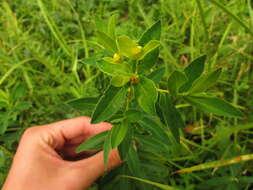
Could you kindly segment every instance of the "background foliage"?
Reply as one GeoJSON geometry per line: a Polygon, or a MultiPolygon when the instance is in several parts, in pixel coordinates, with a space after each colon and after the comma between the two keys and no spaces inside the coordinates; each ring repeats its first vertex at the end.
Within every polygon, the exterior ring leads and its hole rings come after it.
{"type": "Polygon", "coordinates": [[[144,184],[131,179],[115,177],[118,173],[139,177],[183,189],[252,189],[250,185],[253,181],[251,161],[247,162],[240,162],[253,159],[252,150],[253,106],[252,85],[253,81],[252,62],[252,34],[253,16],[251,0],[221,0],[218,4],[213,0],[202,1],[198,0],[161,0],[157,1],[149,0],[86,0],[39,0],[35,1],[13,0],[1,1],[0,14],[0,133],[0,184],[4,180],[20,136],[25,129],[30,126],[48,123],[81,115],[88,115],[92,113],[81,107],[67,104],[71,100],[87,97],[95,97],[90,99],[88,106],[92,109],[97,98],[107,86],[109,78],[91,65],[102,52],[95,39],[96,26],[102,26],[101,19],[107,19],[113,14],[117,14],[117,33],[122,35],[127,34],[133,39],[139,39],[144,30],[160,19],[162,23],[161,49],[157,67],[165,64],[165,73],[159,88],[165,87],[163,83],[174,70],[187,66],[191,61],[203,54],[207,54],[206,71],[221,67],[223,71],[218,84],[210,89],[219,97],[227,100],[235,105],[240,105],[246,117],[240,120],[226,117],[220,117],[193,109],[188,105],[178,102],[177,107],[186,123],[185,132],[181,134],[181,145],[172,142],[169,147],[163,147],[168,153],[157,155],[155,150],[161,149],[162,145],[157,142],[142,142],[148,152],[140,152],[140,158],[149,162],[141,162],[142,169],[146,174],[127,171],[124,166],[111,172],[98,181],[94,189],[114,189],[119,182],[129,189],[156,189],[157,187],[144,184]],[[200,164],[204,164],[195,168],[196,172],[176,174],[176,170],[192,167],[200,164]]]}

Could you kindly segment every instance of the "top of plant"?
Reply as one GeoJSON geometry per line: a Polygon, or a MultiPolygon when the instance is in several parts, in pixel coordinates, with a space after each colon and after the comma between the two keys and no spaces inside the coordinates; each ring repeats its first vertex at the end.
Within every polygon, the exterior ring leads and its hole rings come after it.
{"type": "Polygon", "coordinates": [[[150,69],[154,65],[158,55],[157,53],[151,53],[157,50],[160,45],[161,25],[160,21],[159,21],[146,31],[143,34],[140,40],[137,42],[126,35],[116,36],[115,27],[115,18],[116,17],[112,16],[109,21],[107,31],[101,31],[99,29],[96,33],[97,39],[99,44],[102,45],[107,52],[109,56],[105,56],[99,61],[97,63],[98,68],[103,72],[111,76],[112,76],[112,85],[118,87],[124,86],[126,84],[130,81],[134,81],[134,79],[138,78],[140,74],[150,69]],[[150,67],[145,68],[144,64],[149,64],[150,67]],[[152,62],[151,65],[147,62],[152,62]]]}
{"type": "Polygon", "coordinates": [[[168,77],[167,86],[167,90],[162,90],[166,95],[164,99],[164,94],[158,94],[159,90],[156,86],[155,77],[161,78],[163,74],[159,69],[150,74],[150,72],[156,63],[159,55],[159,51],[161,31],[161,23],[159,20],[143,33],[140,39],[136,41],[125,35],[117,36],[115,30],[115,16],[112,16],[109,20],[107,27],[104,31],[98,30],[96,33],[98,42],[107,52],[107,56],[102,57],[96,64],[99,70],[112,77],[111,83],[98,102],[92,115],[92,123],[96,123],[110,119],[115,114],[126,104],[126,108],[123,113],[127,111],[130,103],[134,98],[139,105],[134,105],[134,108],[140,107],[146,113],[155,116],[159,116],[163,122],[164,118],[173,117],[166,125],[170,126],[174,136],[178,139],[179,135],[178,129],[184,125],[179,113],[172,104],[173,99],[180,98],[198,109],[223,116],[244,117],[241,112],[230,104],[213,96],[212,94],[206,94],[205,91],[216,83],[221,73],[221,69],[217,69],[207,73],[203,72],[206,60],[206,55],[201,56],[194,60],[182,71],[176,70],[168,77]],[[176,115],[169,115],[174,112],[176,115]],[[161,111],[167,113],[160,114],[161,111]]]}

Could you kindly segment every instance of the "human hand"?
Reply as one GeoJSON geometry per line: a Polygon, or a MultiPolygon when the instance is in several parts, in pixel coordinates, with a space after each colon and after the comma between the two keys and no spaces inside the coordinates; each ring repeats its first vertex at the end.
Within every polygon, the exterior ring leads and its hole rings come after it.
{"type": "MultiPolygon", "coordinates": [[[[32,127],[26,130],[22,137],[16,153],[8,176],[2,190],[78,190],[82,190],[88,187],[101,175],[106,172],[103,159],[103,152],[101,151],[90,157],[75,161],[69,161],[63,159],[73,159],[81,154],[75,154],[76,147],[84,141],[96,134],[111,128],[110,123],[102,123],[94,125],[90,124],[90,118],[86,117],[77,117],[79,118],[70,119],[42,126],[32,127]]],[[[111,169],[121,164],[120,158],[117,150],[111,150],[109,156],[108,169],[111,169]]]]}

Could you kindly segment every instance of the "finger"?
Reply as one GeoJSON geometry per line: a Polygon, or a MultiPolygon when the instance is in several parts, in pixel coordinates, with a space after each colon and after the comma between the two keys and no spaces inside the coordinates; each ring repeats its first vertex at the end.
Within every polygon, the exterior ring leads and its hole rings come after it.
{"type": "Polygon", "coordinates": [[[111,125],[108,123],[103,122],[98,124],[90,124],[91,119],[88,117],[86,117],[82,116],[84,117],[79,117],[71,119],[65,120],[50,124],[48,126],[54,127],[56,129],[63,135],[65,139],[70,141],[69,143],[73,144],[77,144],[86,139],[94,135],[103,131],[108,130],[111,128],[111,125]]]}
{"type": "Polygon", "coordinates": [[[74,162],[73,165],[75,169],[77,177],[83,177],[85,176],[83,175],[88,175],[84,177],[86,178],[87,178],[90,183],[90,184],[95,181],[98,177],[102,175],[107,171],[112,169],[122,164],[122,162],[119,155],[118,150],[114,149],[110,151],[108,159],[108,168],[105,168],[104,163],[104,158],[103,151],[100,152],[88,158],[78,161],[74,162]],[[84,172],[85,170],[85,174],[84,172]]]}
{"type": "Polygon", "coordinates": [[[54,148],[58,150],[63,149],[65,145],[74,145],[78,146],[78,145],[92,136],[103,131],[111,129],[111,125],[108,123],[103,122],[98,124],[90,124],[90,120],[92,120],[88,117],[79,117],[77,118],[76,118],[65,120],[58,122],[46,125],[46,127],[42,126],[41,130],[43,127],[52,138],[53,140],[50,141],[54,143],[52,143],[48,142],[49,145],[54,148]]]}

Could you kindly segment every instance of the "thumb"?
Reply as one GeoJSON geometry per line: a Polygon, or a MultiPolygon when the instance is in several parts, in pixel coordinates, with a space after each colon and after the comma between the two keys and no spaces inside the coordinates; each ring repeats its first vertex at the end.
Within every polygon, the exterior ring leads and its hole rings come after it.
{"type": "Polygon", "coordinates": [[[108,168],[105,168],[104,163],[104,158],[103,151],[101,151],[94,155],[88,158],[75,162],[76,164],[76,168],[75,168],[77,173],[76,173],[79,178],[86,178],[84,186],[91,185],[95,180],[106,172],[120,165],[122,162],[121,160],[117,149],[114,149],[110,151],[108,159],[108,168]]]}

